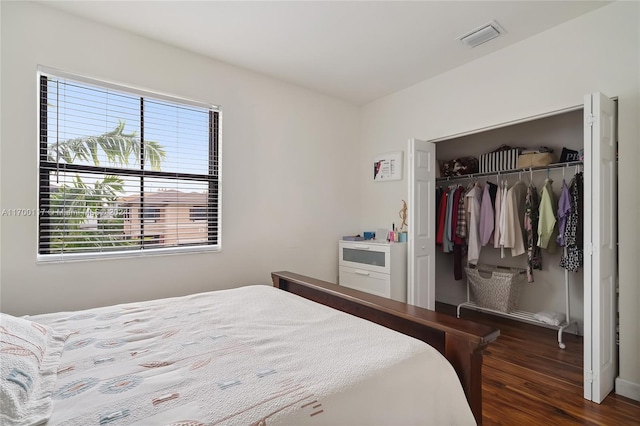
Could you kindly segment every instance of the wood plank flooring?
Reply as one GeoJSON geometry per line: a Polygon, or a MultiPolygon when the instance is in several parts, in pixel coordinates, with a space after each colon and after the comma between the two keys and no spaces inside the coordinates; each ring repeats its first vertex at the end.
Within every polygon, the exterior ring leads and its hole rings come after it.
{"type": "MultiPolygon", "coordinates": [[[[561,350],[557,344],[557,331],[470,310],[463,309],[462,317],[500,328],[501,336],[485,350],[483,369],[483,425],[605,425],[609,426],[640,425],[640,402],[611,393],[601,405],[584,400],[582,387],[583,375],[583,338],[566,332],[563,337],[567,349],[561,350]]],[[[438,303],[435,310],[455,315],[455,307],[438,303]]]]}

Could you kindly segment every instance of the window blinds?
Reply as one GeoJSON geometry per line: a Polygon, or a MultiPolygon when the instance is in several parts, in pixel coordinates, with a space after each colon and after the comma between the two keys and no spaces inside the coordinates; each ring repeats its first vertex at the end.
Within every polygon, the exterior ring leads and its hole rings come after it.
{"type": "Polygon", "coordinates": [[[219,248],[219,112],[217,108],[118,87],[114,85],[41,73],[40,78],[39,256],[45,260],[65,257],[80,257],[139,253],[143,251],[206,248],[219,248]]]}

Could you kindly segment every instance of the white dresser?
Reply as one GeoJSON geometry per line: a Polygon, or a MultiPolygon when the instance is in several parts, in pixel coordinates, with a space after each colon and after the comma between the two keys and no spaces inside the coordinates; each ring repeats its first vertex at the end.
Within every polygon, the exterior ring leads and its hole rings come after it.
{"type": "Polygon", "coordinates": [[[399,301],[406,302],[407,288],[407,243],[395,243],[379,242],[375,240],[357,241],[341,241],[339,243],[339,285],[399,301]]]}

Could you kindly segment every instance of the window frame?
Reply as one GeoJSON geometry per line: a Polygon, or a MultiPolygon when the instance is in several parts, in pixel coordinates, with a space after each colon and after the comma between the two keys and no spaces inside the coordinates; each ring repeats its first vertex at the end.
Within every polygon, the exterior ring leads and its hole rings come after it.
{"type": "MultiPolygon", "coordinates": [[[[37,73],[37,124],[38,146],[38,220],[36,237],[37,255],[37,262],[55,262],[75,260],[92,260],[141,256],[209,252],[217,252],[222,250],[221,213],[222,190],[221,185],[222,163],[222,112],[220,106],[127,85],[66,72],[38,65],[37,73]],[[145,248],[143,243],[139,248],[127,250],[97,251],[82,253],[74,252],[46,253],[48,238],[41,238],[42,233],[52,217],[51,212],[42,207],[49,204],[49,173],[52,167],[57,167],[61,171],[81,172],[111,174],[133,177],[154,177],[205,182],[201,175],[194,174],[145,170],[142,163],[140,169],[124,169],[116,167],[95,166],[80,164],[70,164],[48,161],[47,154],[48,139],[46,134],[48,109],[41,107],[47,104],[47,91],[42,88],[42,78],[51,77],[99,87],[106,90],[112,90],[139,97],[141,101],[141,115],[143,111],[143,98],[181,105],[207,109],[209,113],[209,145],[208,149],[209,163],[207,201],[207,208],[213,212],[211,218],[212,223],[208,224],[208,243],[199,245],[177,246],[154,248],[145,248]]],[[[158,206],[148,205],[154,209],[158,206]]]]}

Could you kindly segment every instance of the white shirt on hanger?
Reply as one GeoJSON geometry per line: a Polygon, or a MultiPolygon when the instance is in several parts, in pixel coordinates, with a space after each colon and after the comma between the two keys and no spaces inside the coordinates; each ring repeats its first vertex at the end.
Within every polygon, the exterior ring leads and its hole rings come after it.
{"type": "Polygon", "coordinates": [[[518,181],[515,185],[508,190],[506,204],[504,207],[505,213],[504,248],[511,248],[511,252],[512,256],[519,256],[526,252],[523,238],[524,230],[524,217],[526,208],[525,203],[527,191],[527,186],[523,181],[518,181]]]}
{"type": "Polygon", "coordinates": [[[480,219],[480,215],[482,196],[483,192],[477,183],[465,196],[468,201],[469,214],[468,252],[468,263],[477,264],[481,247],[480,230],[479,231],[480,219]]]}
{"type": "Polygon", "coordinates": [[[500,248],[500,242],[501,234],[500,230],[502,205],[502,186],[499,182],[497,189],[495,201],[494,228],[494,248],[500,248]]]}
{"type": "Polygon", "coordinates": [[[502,182],[502,198],[501,202],[500,223],[500,231],[499,246],[501,249],[501,258],[505,258],[505,253],[504,249],[505,239],[504,239],[506,223],[506,204],[508,189],[508,184],[506,180],[502,182]]]}

